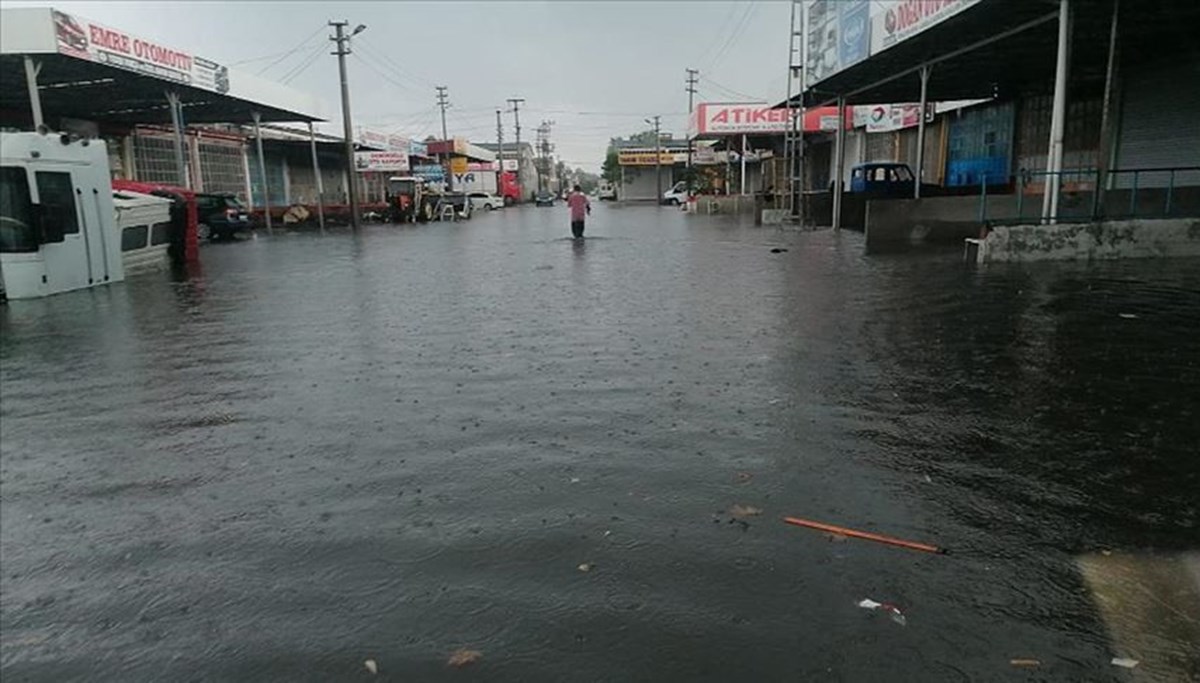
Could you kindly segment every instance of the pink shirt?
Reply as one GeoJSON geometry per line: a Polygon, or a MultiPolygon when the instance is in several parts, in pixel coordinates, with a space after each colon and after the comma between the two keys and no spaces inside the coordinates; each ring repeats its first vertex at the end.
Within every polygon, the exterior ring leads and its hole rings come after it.
{"type": "Polygon", "coordinates": [[[570,209],[571,218],[572,222],[585,220],[586,211],[590,208],[590,203],[586,195],[581,192],[574,192],[568,198],[567,203],[570,209]]]}

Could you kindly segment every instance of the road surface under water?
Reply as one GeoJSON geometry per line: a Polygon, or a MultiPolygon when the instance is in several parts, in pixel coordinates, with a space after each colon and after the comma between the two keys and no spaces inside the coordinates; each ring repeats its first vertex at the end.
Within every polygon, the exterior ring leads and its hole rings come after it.
{"type": "Polygon", "coordinates": [[[570,241],[565,209],[514,208],[455,224],[368,227],[362,234],[283,234],[203,248],[204,273],[187,280],[157,273],[114,286],[1,307],[0,662],[6,680],[366,680],[371,658],[381,680],[829,680],[1180,680],[1200,676],[1200,569],[1200,269],[1193,260],[971,269],[950,252],[864,257],[860,234],[786,232],[666,209],[601,205],[593,212],[583,244],[570,241]],[[786,514],[943,546],[950,555],[927,554],[785,525],[786,514]],[[856,605],[865,598],[898,606],[906,623],[856,605]],[[482,654],[462,669],[446,663],[459,648],[482,654]],[[1112,657],[1138,658],[1137,669],[1114,667],[1112,657]]]}

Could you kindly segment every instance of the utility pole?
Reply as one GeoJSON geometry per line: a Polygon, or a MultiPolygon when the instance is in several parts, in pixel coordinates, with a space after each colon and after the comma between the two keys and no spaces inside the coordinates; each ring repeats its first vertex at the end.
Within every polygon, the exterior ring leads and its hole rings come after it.
{"type": "Polygon", "coordinates": [[[338,57],[341,92],[341,96],[347,175],[347,193],[350,206],[352,229],[356,231],[360,228],[360,217],[358,197],[357,176],[354,160],[354,149],[350,101],[345,56],[350,53],[349,44],[350,38],[366,29],[365,25],[359,24],[349,35],[345,35],[345,29],[348,25],[347,21],[335,22],[330,20],[329,25],[334,27],[336,34],[329,39],[336,43],[336,52],[332,53],[338,57]]]}
{"type": "Polygon", "coordinates": [[[506,201],[504,193],[504,165],[503,142],[502,112],[500,108],[496,108],[497,153],[498,166],[497,185],[497,191],[502,201],[506,201]]]}
{"type": "Polygon", "coordinates": [[[540,153],[539,172],[539,191],[548,191],[546,184],[551,173],[550,154],[552,147],[549,141],[550,129],[554,122],[552,121],[543,120],[537,130],[538,134],[538,144],[540,153]]]}
{"type": "MultiPolygon", "coordinates": [[[[449,106],[448,95],[446,86],[436,86],[437,94],[437,104],[441,111],[441,123],[443,146],[448,139],[446,119],[446,110],[449,106]]],[[[448,154],[443,153],[443,161],[447,158],[448,154]]]]}
{"type": "Polygon", "coordinates": [[[517,184],[523,194],[524,188],[522,184],[522,160],[521,137],[521,128],[519,118],[519,106],[526,101],[522,98],[510,98],[506,101],[512,105],[512,112],[514,116],[516,156],[516,161],[517,169],[516,174],[517,184]]]}
{"type": "Polygon", "coordinates": [[[662,185],[661,162],[662,153],[661,150],[660,116],[656,115],[651,119],[645,119],[646,123],[654,125],[655,157],[656,179],[656,187],[657,191],[656,198],[656,203],[662,204],[662,185]]]}
{"type": "MultiPolygon", "coordinates": [[[[800,0],[793,0],[789,25],[789,49],[786,104],[789,116],[789,124],[785,139],[785,157],[788,168],[788,200],[789,212],[793,219],[799,219],[801,215],[802,180],[804,143],[803,138],[803,100],[805,83],[803,62],[807,58],[804,53],[805,41],[805,10],[800,0]],[[798,96],[801,103],[799,107],[792,107],[793,80],[798,80],[798,96]]],[[[838,120],[839,131],[844,127],[844,120],[838,120]]]]}
{"type": "MultiPolygon", "coordinates": [[[[685,90],[688,94],[689,129],[690,129],[690,118],[693,114],[694,102],[694,96],[696,92],[697,77],[700,71],[694,69],[688,68],[684,70],[687,72],[686,86],[685,90]]],[[[687,168],[691,168],[693,164],[693,143],[691,131],[689,130],[688,134],[687,163],[686,161],[687,168]]]]}

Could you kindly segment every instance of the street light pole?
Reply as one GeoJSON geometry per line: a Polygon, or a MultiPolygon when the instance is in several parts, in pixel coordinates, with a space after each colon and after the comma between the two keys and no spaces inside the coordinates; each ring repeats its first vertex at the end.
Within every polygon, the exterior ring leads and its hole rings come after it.
{"type": "Polygon", "coordinates": [[[336,35],[330,38],[337,44],[337,51],[333,53],[338,57],[346,161],[347,167],[347,193],[350,206],[352,229],[356,231],[360,228],[360,217],[358,197],[357,179],[354,160],[354,146],[348,81],[345,56],[350,53],[349,42],[351,37],[365,30],[365,25],[359,24],[350,35],[345,35],[345,29],[348,25],[347,21],[335,22],[330,20],[329,25],[335,28],[336,35]]]}

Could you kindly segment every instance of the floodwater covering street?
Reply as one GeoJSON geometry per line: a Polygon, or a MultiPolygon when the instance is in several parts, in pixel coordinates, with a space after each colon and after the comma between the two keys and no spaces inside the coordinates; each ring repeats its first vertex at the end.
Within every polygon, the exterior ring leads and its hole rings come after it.
{"type": "Polygon", "coordinates": [[[569,240],[565,208],[511,208],[452,224],[368,227],[360,234],[276,234],[202,249],[203,273],[190,279],[165,273],[1,308],[2,456],[0,463],[0,640],[4,680],[298,680],[714,681],[1195,680],[1200,677],[1200,459],[1200,268],[1188,259],[973,269],[955,251],[863,256],[861,233],[784,231],[650,206],[596,206],[582,244],[569,240]],[[932,554],[786,525],[788,515],[945,547],[950,554],[932,554]]]}

